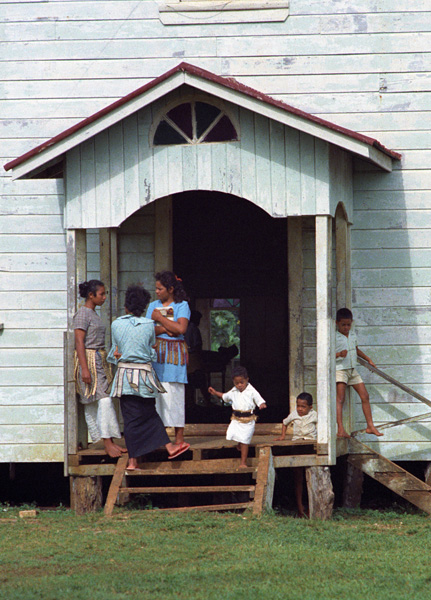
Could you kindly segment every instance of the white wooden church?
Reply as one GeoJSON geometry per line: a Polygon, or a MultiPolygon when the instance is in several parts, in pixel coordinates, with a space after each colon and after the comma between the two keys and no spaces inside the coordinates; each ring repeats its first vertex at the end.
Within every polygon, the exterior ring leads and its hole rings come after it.
{"type": "MultiPolygon", "coordinates": [[[[350,305],[360,346],[389,378],[359,367],[368,388],[376,426],[403,420],[397,427],[386,427],[383,438],[357,434],[368,449],[393,461],[431,460],[431,417],[419,418],[431,403],[431,6],[424,0],[258,0],[106,0],[5,0],[0,2],[2,24],[0,133],[2,162],[0,212],[0,463],[65,462],[65,474],[80,474],[77,453],[87,443],[71,377],[73,344],[71,320],[77,306],[77,283],[90,278],[102,278],[110,293],[101,313],[107,325],[121,313],[125,287],[139,281],[152,291],[155,271],[168,267],[180,275],[195,307],[203,314],[201,329],[207,350],[211,346],[210,315],[217,299],[236,299],[241,332],[240,357],[270,407],[270,422],[280,422],[301,390],[312,392],[319,418],[317,444],[307,460],[274,456],[274,467],[333,465],[339,456],[356,450],[337,442],[335,423],[335,310],[350,305]]],[[[347,429],[354,432],[365,427],[360,401],[352,394],[345,412],[347,429]]]]}

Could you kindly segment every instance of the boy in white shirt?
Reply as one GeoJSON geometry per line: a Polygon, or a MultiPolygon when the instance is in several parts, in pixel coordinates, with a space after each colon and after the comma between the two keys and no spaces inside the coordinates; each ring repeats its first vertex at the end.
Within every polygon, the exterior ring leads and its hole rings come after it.
{"type": "Polygon", "coordinates": [[[256,417],[253,412],[256,406],[261,410],[267,407],[266,403],[260,394],[249,382],[247,370],[240,366],[233,369],[232,376],[234,386],[228,393],[222,393],[217,391],[211,387],[208,388],[209,393],[223,400],[224,403],[232,405],[232,414],[231,421],[226,434],[226,440],[233,440],[238,442],[237,448],[241,454],[240,468],[247,467],[246,461],[248,454],[248,448],[254,433],[256,417]]]}
{"type": "Polygon", "coordinates": [[[293,433],[292,440],[309,439],[314,441],[317,437],[317,412],[312,409],[313,399],[310,393],[302,392],[304,393],[299,394],[296,401],[297,408],[283,420],[282,431],[281,436],[275,439],[278,441],[285,440],[286,431],[289,424],[293,421],[293,433]]]}
{"type": "MultiPolygon", "coordinates": [[[[313,401],[311,394],[304,392],[297,396],[296,404],[297,408],[283,420],[282,431],[281,436],[274,441],[281,441],[285,439],[287,427],[291,423],[293,423],[293,433],[292,440],[315,440],[317,437],[317,412],[312,409],[313,401]]],[[[306,518],[308,516],[305,511],[302,500],[303,495],[304,467],[293,467],[295,494],[299,518],[306,518]]]]}
{"type": "Polygon", "coordinates": [[[356,370],[357,360],[357,356],[361,357],[371,365],[375,367],[374,362],[358,348],[357,343],[356,335],[351,329],[353,318],[352,312],[347,308],[342,308],[337,311],[336,318],[336,380],[337,402],[336,406],[337,424],[338,429],[337,436],[346,438],[350,437],[343,426],[342,415],[346,389],[348,385],[353,387],[360,397],[362,404],[362,408],[367,425],[366,432],[378,436],[383,435],[375,426],[373,422],[368,393],[360,375],[356,370]]]}

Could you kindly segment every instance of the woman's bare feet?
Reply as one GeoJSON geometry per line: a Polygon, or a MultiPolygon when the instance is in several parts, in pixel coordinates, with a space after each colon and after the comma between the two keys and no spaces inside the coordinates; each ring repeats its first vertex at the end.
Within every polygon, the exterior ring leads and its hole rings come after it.
{"type": "Polygon", "coordinates": [[[176,457],[182,454],[187,451],[190,447],[190,444],[183,442],[184,443],[176,444],[168,443],[165,447],[168,452],[169,456],[168,458],[171,459],[176,457]]]}
{"type": "Polygon", "coordinates": [[[129,462],[126,468],[127,472],[128,471],[136,470],[138,467],[138,463],[136,458],[129,458],[129,462]]]}
{"type": "Polygon", "coordinates": [[[119,449],[121,453],[127,453],[127,448],[124,447],[114,443],[114,446],[119,449]]]}
{"type": "Polygon", "coordinates": [[[117,458],[120,457],[123,452],[123,449],[115,444],[113,442],[111,438],[103,438],[104,445],[105,451],[109,456],[113,458],[117,458]]]}
{"type": "Polygon", "coordinates": [[[367,427],[366,432],[366,433],[373,434],[377,436],[383,436],[384,434],[379,431],[374,425],[367,427]]]}

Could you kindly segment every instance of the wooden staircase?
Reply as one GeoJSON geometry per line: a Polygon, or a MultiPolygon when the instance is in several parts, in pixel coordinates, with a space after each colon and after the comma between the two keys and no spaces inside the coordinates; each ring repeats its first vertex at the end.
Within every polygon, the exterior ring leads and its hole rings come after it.
{"type": "Polygon", "coordinates": [[[431,487],[405,470],[355,438],[349,439],[349,447],[350,453],[348,457],[348,462],[382,484],[410,502],[425,512],[431,515],[431,487]]]}
{"type": "Polygon", "coordinates": [[[181,498],[188,500],[192,494],[203,494],[213,500],[216,494],[216,498],[232,499],[232,494],[241,493],[248,494],[248,501],[228,502],[229,501],[181,506],[161,510],[193,511],[252,510],[253,514],[258,515],[267,507],[271,507],[275,476],[271,448],[267,446],[257,446],[255,458],[248,459],[248,468],[239,468],[239,459],[223,458],[202,459],[200,453],[196,453],[196,458],[186,459],[192,452],[184,453],[184,460],[165,460],[158,462],[145,462],[137,470],[126,472],[128,454],[122,455],[117,462],[108,493],[104,509],[105,516],[112,516],[115,503],[125,504],[131,494],[177,494],[180,502],[181,498]],[[150,485],[156,476],[158,483],[169,478],[168,484],[150,485]],[[221,484],[217,481],[227,476],[230,482],[221,484]],[[131,485],[131,479],[139,480],[137,485],[131,485]],[[178,479],[178,483],[171,484],[172,480],[178,479]],[[206,483],[201,483],[204,475],[206,483]],[[193,484],[188,482],[197,479],[193,484]],[[244,484],[244,479],[250,480],[244,484]],[[187,478],[187,485],[183,480],[187,478]]]}

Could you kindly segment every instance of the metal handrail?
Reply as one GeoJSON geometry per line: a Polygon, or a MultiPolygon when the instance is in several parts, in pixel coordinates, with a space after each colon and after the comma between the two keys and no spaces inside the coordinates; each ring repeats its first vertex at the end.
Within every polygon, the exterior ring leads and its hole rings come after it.
{"type": "MultiPolygon", "coordinates": [[[[425,404],[431,407],[431,401],[398,381],[378,368],[371,365],[365,360],[358,356],[358,362],[372,372],[376,374],[425,404]]],[[[384,424],[378,427],[379,430],[385,429],[412,422],[419,421],[426,418],[431,417],[431,411],[420,415],[391,422],[384,424]]],[[[352,432],[352,435],[366,432],[366,429],[365,429],[352,432]]]]}

